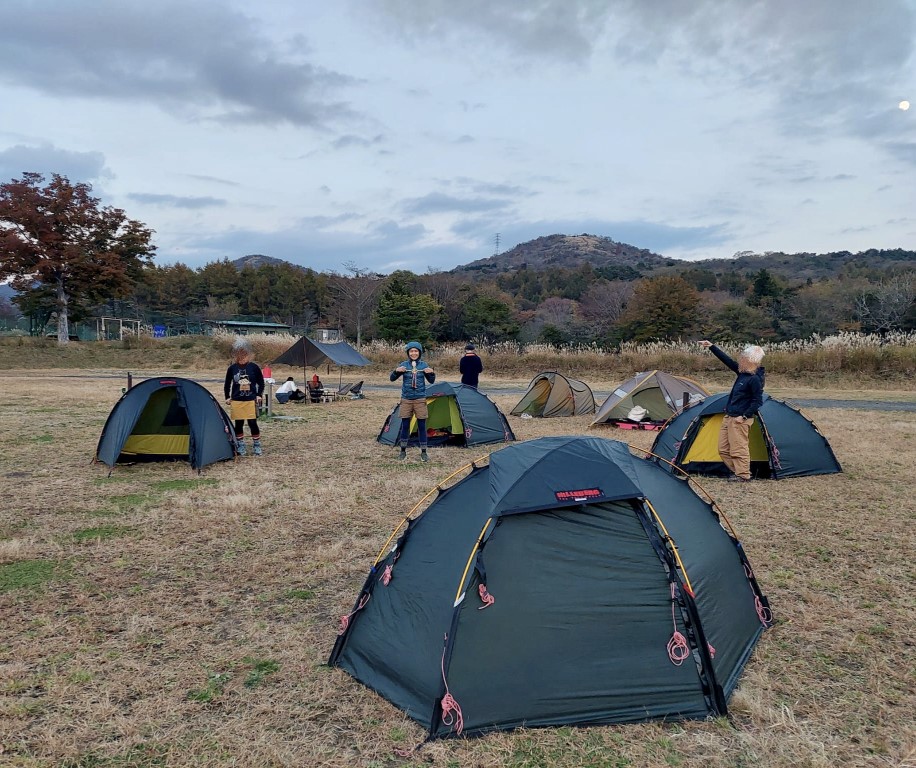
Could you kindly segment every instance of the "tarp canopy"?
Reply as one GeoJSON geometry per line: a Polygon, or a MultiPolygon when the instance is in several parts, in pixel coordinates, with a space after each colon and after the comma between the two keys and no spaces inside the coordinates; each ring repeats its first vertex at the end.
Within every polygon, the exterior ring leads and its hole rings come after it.
{"type": "Polygon", "coordinates": [[[271,361],[271,365],[283,364],[293,366],[316,367],[328,361],[339,366],[363,366],[370,365],[371,361],[366,358],[355,349],[345,342],[325,343],[315,341],[306,337],[301,337],[288,349],[278,357],[271,361]]]}

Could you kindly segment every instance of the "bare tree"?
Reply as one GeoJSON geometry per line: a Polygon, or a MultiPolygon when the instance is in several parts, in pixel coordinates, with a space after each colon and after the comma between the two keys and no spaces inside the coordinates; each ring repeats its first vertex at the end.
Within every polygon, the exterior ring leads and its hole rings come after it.
{"type": "Polygon", "coordinates": [[[353,261],[348,261],[343,265],[347,274],[333,272],[329,285],[338,302],[339,322],[343,320],[344,314],[353,320],[356,330],[356,347],[361,348],[363,321],[368,318],[374,305],[374,298],[384,281],[384,276],[368,269],[360,267],[353,261]]]}
{"type": "Polygon", "coordinates": [[[901,328],[904,317],[916,299],[916,275],[911,273],[894,276],[882,281],[873,287],[862,291],[856,300],[856,309],[862,324],[879,333],[901,328]]]}
{"type": "Polygon", "coordinates": [[[617,324],[624,312],[633,294],[634,286],[633,282],[619,281],[597,283],[589,288],[580,300],[581,314],[600,333],[604,333],[617,324]]]}

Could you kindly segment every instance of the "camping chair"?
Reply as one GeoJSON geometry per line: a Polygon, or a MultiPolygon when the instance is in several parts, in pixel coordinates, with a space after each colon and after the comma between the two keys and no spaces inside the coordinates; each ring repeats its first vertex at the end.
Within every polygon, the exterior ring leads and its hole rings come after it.
{"type": "Polygon", "coordinates": [[[353,400],[364,399],[364,396],[361,391],[363,384],[363,380],[360,380],[359,382],[351,386],[348,393],[349,399],[353,400]]]}
{"type": "Polygon", "coordinates": [[[349,394],[354,385],[352,382],[348,384],[344,385],[337,391],[336,396],[339,399],[349,394]]]}
{"type": "Polygon", "coordinates": [[[309,399],[311,403],[320,403],[324,391],[323,387],[318,387],[314,386],[312,382],[308,381],[308,387],[309,399]]]}

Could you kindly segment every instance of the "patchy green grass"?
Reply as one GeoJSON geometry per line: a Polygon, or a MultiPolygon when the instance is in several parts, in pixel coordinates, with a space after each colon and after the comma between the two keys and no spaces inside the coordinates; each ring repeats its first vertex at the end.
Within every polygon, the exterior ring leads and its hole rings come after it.
{"type": "Polygon", "coordinates": [[[212,672],[207,675],[206,684],[201,688],[193,689],[188,692],[187,697],[189,700],[203,703],[210,703],[223,694],[225,686],[232,678],[231,673],[218,673],[212,672]]]}
{"type": "Polygon", "coordinates": [[[161,481],[152,484],[152,488],[158,491],[184,491],[207,487],[216,485],[218,481],[211,478],[198,478],[196,479],[180,479],[161,481]]]}
{"type": "Polygon", "coordinates": [[[315,593],[313,590],[305,589],[292,589],[287,591],[283,595],[283,597],[288,600],[310,600],[315,598],[315,593]]]}
{"type": "Polygon", "coordinates": [[[57,562],[49,560],[24,560],[0,566],[0,592],[6,592],[19,589],[35,588],[50,581],[54,576],[57,562]]]}
{"type": "Polygon", "coordinates": [[[94,542],[98,542],[120,537],[130,535],[136,532],[136,528],[128,526],[104,525],[96,527],[80,529],[73,532],[72,536],[73,540],[79,543],[94,542]]]}
{"type": "Polygon", "coordinates": [[[244,662],[253,666],[244,682],[245,687],[250,688],[257,687],[267,676],[276,672],[280,669],[280,665],[276,662],[271,660],[260,660],[250,657],[245,657],[244,662]]]}

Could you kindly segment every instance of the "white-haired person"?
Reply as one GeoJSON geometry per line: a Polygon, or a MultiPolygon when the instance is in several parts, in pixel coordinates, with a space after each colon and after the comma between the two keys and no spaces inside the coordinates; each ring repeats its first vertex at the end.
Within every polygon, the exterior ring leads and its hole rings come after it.
{"type": "Polygon", "coordinates": [[[732,474],[727,480],[738,482],[747,482],[751,480],[750,465],[749,432],[762,402],[765,373],[761,363],[764,356],[763,348],[755,345],[748,345],[742,351],[737,362],[709,340],[701,340],[698,344],[709,349],[725,365],[737,374],[728,398],[718,440],[718,450],[723,461],[732,474]]]}
{"type": "Polygon", "coordinates": [[[224,384],[224,393],[226,401],[230,408],[230,418],[234,421],[235,434],[238,444],[238,454],[244,457],[247,453],[244,442],[244,425],[247,420],[253,443],[253,455],[262,456],[259,426],[257,420],[257,410],[261,403],[264,386],[264,379],[261,369],[252,360],[252,349],[246,340],[240,338],[235,341],[232,350],[233,362],[227,369],[224,384]]]}

